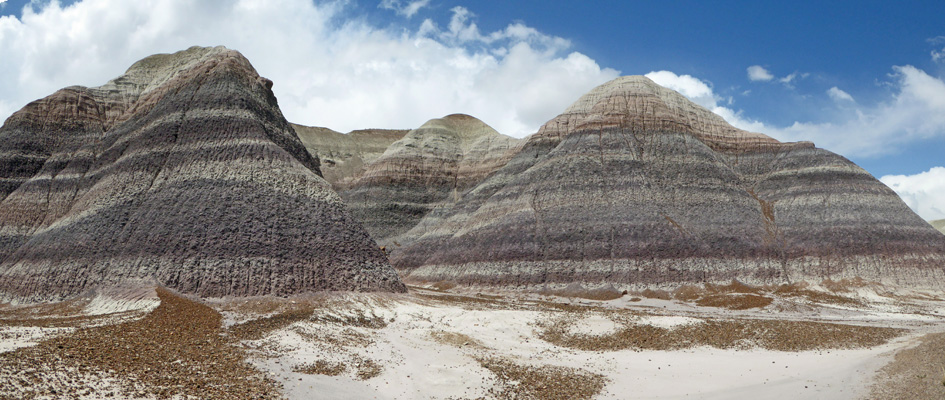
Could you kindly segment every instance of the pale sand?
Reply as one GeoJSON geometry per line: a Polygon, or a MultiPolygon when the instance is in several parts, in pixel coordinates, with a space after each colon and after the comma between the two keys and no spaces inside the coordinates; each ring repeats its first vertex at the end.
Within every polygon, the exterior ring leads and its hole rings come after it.
{"type": "MultiPolygon", "coordinates": [[[[264,340],[279,349],[272,358],[259,358],[254,363],[284,382],[288,397],[298,399],[375,398],[379,399],[450,398],[479,398],[502,386],[494,374],[480,365],[474,357],[504,357],[521,364],[565,366],[603,375],[608,382],[596,399],[798,399],[858,399],[867,397],[874,373],[890,361],[895,351],[913,346],[916,337],[925,332],[945,329],[943,318],[928,314],[893,313],[886,309],[841,309],[841,313],[831,306],[816,312],[787,313],[793,319],[851,321],[857,324],[911,327],[915,330],[884,345],[861,349],[788,352],[752,348],[739,350],[702,347],[673,351],[583,351],[555,346],[537,337],[538,325],[553,316],[555,312],[543,309],[515,309],[528,301],[510,301],[515,306],[440,303],[423,300],[408,295],[378,311],[393,322],[380,329],[348,327],[373,338],[374,343],[365,347],[327,347],[294,334],[293,330],[338,330],[341,326],[305,321],[274,333],[264,340]],[[384,366],[380,376],[366,380],[357,379],[352,368],[338,376],[310,375],[292,372],[292,366],[321,359],[335,361],[349,359],[352,354],[371,359],[384,366]],[[433,332],[459,333],[470,339],[464,343],[445,343],[434,338],[433,332]]],[[[669,301],[678,309],[685,309],[687,315],[641,315],[631,319],[631,323],[671,328],[703,322],[689,305],[669,301]]],[[[605,335],[618,330],[618,324],[604,313],[592,312],[578,318],[572,329],[588,335],[605,335]]],[[[769,318],[779,313],[763,310],[749,310],[744,315],[769,318]]],[[[638,308],[648,313],[663,307],[650,304],[638,308]]],[[[625,306],[632,303],[584,301],[588,303],[625,306]]],[[[706,318],[739,313],[716,310],[706,318]]]]}
{"type": "MultiPolygon", "coordinates": [[[[486,359],[501,359],[527,367],[558,366],[585,377],[603,376],[604,387],[593,399],[868,399],[878,371],[891,361],[896,352],[916,346],[926,333],[945,332],[945,300],[877,296],[874,291],[858,294],[867,300],[863,305],[822,305],[802,299],[777,299],[770,307],[740,311],[725,310],[672,300],[643,299],[637,302],[626,297],[609,301],[578,300],[503,292],[500,297],[445,294],[415,288],[406,295],[336,294],[288,300],[268,299],[283,306],[249,316],[234,310],[223,311],[228,321],[245,321],[262,316],[276,316],[284,310],[305,305],[315,307],[313,316],[275,328],[258,340],[243,340],[251,362],[283,385],[284,395],[292,399],[453,399],[502,398],[502,393],[526,383],[502,378],[479,362],[486,359]],[[544,326],[562,318],[570,320],[569,333],[603,338],[627,326],[646,324],[665,329],[676,329],[720,318],[819,321],[847,324],[906,328],[909,332],[885,344],[867,348],[791,352],[768,350],[746,343],[727,350],[704,346],[669,351],[653,350],[584,351],[556,345],[539,338],[544,326]],[[347,368],[337,376],[294,372],[299,365],[313,365],[318,361],[347,368]]],[[[66,334],[72,327],[43,328],[4,325],[0,330],[0,352],[26,346],[52,336],[66,334]]],[[[151,310],[156,303],[148,296],[108,296],[91,300],[83,309],[86,314],[151,310]]],[[[96,393],[108,392],[109,383],[104,381],[96,393]]]]}

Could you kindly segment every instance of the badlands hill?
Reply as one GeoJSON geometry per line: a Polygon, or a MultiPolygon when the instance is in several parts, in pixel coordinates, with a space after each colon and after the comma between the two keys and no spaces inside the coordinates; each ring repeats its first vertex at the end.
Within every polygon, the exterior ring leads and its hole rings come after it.
{"type": "Polygon", "coordinates": [[[940,219],[942,220],[936,220],[930,221],[930,224],[941,232],[945,234],[945,219],[940,219]]]}
{"type": "Polygon", "coordinates": [[[919,286],[938,285],[943,281],[941,266],[945,260],[945,238],[909,209],[894,192],[847,159],[806,142],[781,143],[769,137],[736,129],[718,116],[645,77],[623,77],[595,88],[525,141],[506,162],[506,156],[489,165],[501,167],[467,189],[451,191],[450,176],[403,162],[367,171],[392,171],[394,165],[410,166],[412,175],[446,178],[419,181],[427,191],[398,181],[374,177],[371,197],[388,201],[375,209],[399,209],[446,195],[460,197],[431,211],[417,206],[417,224],[366,219],[370,231],[385,237],[414,225],[403,237],[416,239],[392,250],[391,261],[411,281],[451,281],[468,284],[525,285],[578,282],[644,285],[738,280],[759,284],[856,277],[919,286]],[[399,197],[406,186],[419,201],[399,197]],[[383,184],[399,196],[384,195],[383,184]]]}
{"type": "Polygon", "coordinates": [[[404,137],[409,130],[370,129],[352,131],[346,134],[322,127],[314,127],[292,124],[302,143],[310,153],[321,161],[320,167],[323,176],[337,191],[350,185],[352,179],[364,173],[365,167],[379,158],[387,149],[390,145],[404,137]]]}
{"type": "Polygon", "coordinates": [[[60,299],[100,287],[131,284],[163,285],[183,292],[206,296],[286,295],[314,290],[401,291],[405,289],[381,251],[321,176],[318,158],[311,157],[279,109],[268,79],[260,77],[243,55],[227,48],[191,48],[183,52],[150,56],[136,63],[123,75],[98,88],[70,87],[31,103],[10,117],[0,131],[0,297],[31,300],[60,299]]]}
{"type": "Polygon", "coordinates": [[[400,237],[412,228],[434,208],[459,200],[464,192],[506,163],[516,150],[520,140],[500,134],[482,121],[468,115],[454,114],[442,118],[430,120],[392,144],[372,163],[365,167],[365,171],[339,192],[357,218],[364,223],[366,229],[380,244],[390,247],[413,239],[400,237]]]}

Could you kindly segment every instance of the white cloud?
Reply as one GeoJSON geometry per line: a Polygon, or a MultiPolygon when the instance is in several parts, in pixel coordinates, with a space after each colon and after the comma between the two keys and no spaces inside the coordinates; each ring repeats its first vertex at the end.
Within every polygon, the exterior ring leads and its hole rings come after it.
{"type": "Polygon", "coordinates": [[[378,7],[393,10],[398,14],[403,15],[410,19],[413,16],[422,8],[428,6],[430,0],[418,0],[405,2],[398,0],[382,0],[378,7]]]}
{"type": "Polygon", "coordinates": [[[783,140],[812,140],[820,146],[847,156],[859,156],[864,157],[877,156],[894,152],[905,144],[945,135],[945,81],[912,66],[894,66],[891,85],[896,90],[892,97],[873,106],[857,107],[854,116],[845,118],[841,117],[829,122],[797,122],[785,128],[769,128],[773,136],[783,140]]]}
{"type": "Polygon", "coordinates": [[[929,170],[913,175],[887,175],[880,178],[882,182],[897,192],[904,201],[918,214],[926,220],[935,220],[945,218],[945,167],[934,167],[929,170]]]}
{"type": "MultiPolygon", "coordinates": [[[[945,61],[945,46],[941,50],[933,49],[930,54],[933,62],[940,62],[945,61]]],[[[930,44],[935,45],[941,45],[945,44],[945,36],[936,36],[938,37],[931,38],[927,40],[930,44]]]]}
{"type": "MultiPolygon", "coordinates": [[[[669,71],[650,72],[647,76],[664,86],[678,91],[695,102],[723,117],[732,125],[745,130],[764,133],[782,141],[812,141],[817,145],[848,157],[865,157],[878,156],[894,152],[905,144],[936,137],[945,136],[945,81],[912,66],[893,66],[892,83],[895,93],[891,98],[869,107],[857,106],[852,114],[838,109],[836,118],[823,122],[796,122],[787,126],[776,126],[744,116],[741,111],[719,105],[723,98],[714,92],[709,83],[688,75],[678,75],[669,71]]],[[[827,95],[836,100],[853,101],[852,96],[838,88],[827,89],[827,95]]]]}
{"type": "Polygon", "coordinates": [[[759,65],[751,65],[747,69],[748,78],[752,81],[771,81],[775,77],[763,67],[759,65]]]}
{"type": "Polygon", "coordinates": [[[856,102],[851,95],[835,86],[827,90],[826,94],[827,93],[829,97],[838,102],[845,102],[843,101],[852,102],[856,102]]]}
{"type": "Polygon", "coordinates": [[[709,83],[701,80],[690,75],[678,75],[670,71],[663,70],[661,71],[654,71],[647,74],[645,76],[661,86],[674,90],[685,96],[694,102],[702,106],[710,109],[715,106],[720,99],[714,93],[709,83]]]}
{"type": "Polygon", "coordinates": [[[777,80],[786,87],[790,89],[794,89],[794,82],[799,78],[803,79],[808,77],[811,74],[807,73],[794,72],[784,77],[777,80]]]}
{"type": "MultiPolygon", "coordinates": [[[[770,71],[759,65],[752,65],[747,68],[747,74],[750,81],[754,81],[769,82],[775,80],[776,78],[770,71]]],[[[799,78],[807,78],[810,73],[801,73],[796,71],[781,78],[777,78],[777,81],[784,85],[786,87],[792,89],[794,88],[793,83],[799,78]]]]}
{"type": "MultiPolygon", "coordinates": [[[[185,0],[85,0],[65,8],[53,1],[34,11],[27,9],[21,18],[0,17],[0,119],[31,101],[70,85],[98,86],[119,75],[136,60],[151,54],[177,51],[193,45],[222,45],[241,51],[263,75],[275,81],[273,88],[285,116],[293,122],[345,131],[362,128],[413,128],[430,119],[457,112],[468,113],[485,121],[501,132],[521,137],[534,131],[590,89],[619,75],[617,71],[603,68],[584,54],[569,51],[570,42],[516,22],[496,32],[480,32],[473,14],[461,6],[453,9],[453,15],[445,29],[428,19],[415,29],[379,28],[362,19],[345,19],[346,1],[313,3],[309,0],[211,0],[196,2],[185,0]]],[[[403,8],[414,2],[399,2],[403,8]]]]}

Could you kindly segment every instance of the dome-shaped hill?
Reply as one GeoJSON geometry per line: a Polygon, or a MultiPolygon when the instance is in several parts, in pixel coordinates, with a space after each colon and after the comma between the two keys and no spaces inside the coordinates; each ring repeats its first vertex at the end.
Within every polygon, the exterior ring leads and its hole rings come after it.
{"type": "Polygon", "coordinates": [[[341,199],[320,176],[317,159],[310,156],[279,109],[268,80],[260,76],[239,52],[218,48],[192,48],[179,53],[149,57],[133,65],[126,74],[99,88],[70,87],[31,103],[10,117],[0,129],[0,278],[0,297],[27,300],[59,299],[97,288],[145,282],[203,296],[287,295],[316,290],[401,291],[405,289],[381,251],[356,220],[352,219],[341,199]]]}
{"type": "Polygon", "coordinates": [[[595,88],[529,138],[503,167],[466,192],[463,198],[430,214],[405,236],[419,239],[392,253],[391,261],[412,281],[450,280],[472,284],[532,284],[582,282],[603,282],[639,285],[738,280],[756,283],[786,283],[794,280],[856,277],[921,285],[944,281],[939,267],[945,259],[945,239],[914,213],[890,189],[845,158],[807,143],[781,143],[764,135],[733,128],[720,117],[644,77],[623,77],[595,88]]]}

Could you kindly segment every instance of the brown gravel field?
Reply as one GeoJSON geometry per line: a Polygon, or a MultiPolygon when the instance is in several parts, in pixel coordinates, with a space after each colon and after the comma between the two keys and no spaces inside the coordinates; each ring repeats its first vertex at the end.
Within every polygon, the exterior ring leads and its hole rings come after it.
{"type": "Polygon", "coordinates": [[[106,398],[150,397],[168,399],[178,396],[192,396],[203,399],[266,399],[281,398],[278,385],[247,364],[241,351],[222,331],[220,314],[208,306],[176,295],[159,288],[160,306],[140,320],[113,325],[80,329],[70,334],[44,341],[34,346],[0,354],[0,380],[11,383],[0,387],[0,398],[22,399],[43,398],[106,398]]]}
{"type": "Polygon", "coordinates": [[[876,384],[872,387],[871,398],[878,400],[912,400],[945,399],[945,333],[935,333],[923,336],[917,346],[898,352],[895,356],[894,360],[879,371],[876,384]]]}

